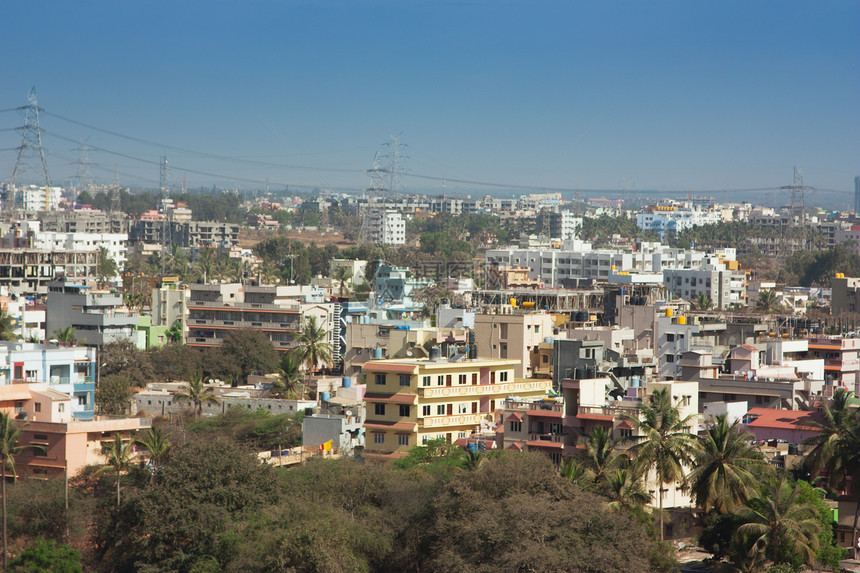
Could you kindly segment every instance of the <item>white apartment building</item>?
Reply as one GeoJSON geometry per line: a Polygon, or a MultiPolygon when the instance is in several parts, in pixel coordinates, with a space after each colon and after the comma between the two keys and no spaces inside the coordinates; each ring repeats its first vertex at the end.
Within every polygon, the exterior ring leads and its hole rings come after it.
{"type": "Polygon", "coordinates": [[[715,224],[722,221],[721,211],[713,210],[702,210],[689,203],[673,203],[668,205],[659,204],[646,206],[642,213],[637,214],[637,226],[643,230],[654,230],[660,232],[666,231],[675,232],[702,225],[715,224]]]}
{"type": "Polygon", "coordinates": [[[390,209],[371,209],[366,213],[362,231],[362,241],[371,242],[377,244],[402,245],[406,243],[405,220],[400,212],[390,209]]]}
{"type": "MultiPolygon", "coordinates": [[[[700,268],[708,255],[700,251],[669,248],[657,242],[642,242],[634,249],[619,250],[603,249],[593,249],[591,243],[578,240],[563,241],[561,249],[529,249],[510,247],[488,250],[485,256],[487,265],[495,264],[529,268],[529,278],[538,279],[547,287],[560,287],[566,279],[585,278],[600,281],[608,281],[613,272],[659,272],[669,269],[687,268],[692,269],[700,268]]],[[[724,259],[734,260],[734,250],[728,249],[719,253],[724,259]]]]}
{"type": "Polygon", "coordinates": [[[696,301],[702,293],[712,300],[714,308],[725,309],[732,305],[747,306],[747,292],[746,273],[738,268],[737,263],[732,259],[725,259],[717,255],[711,255],[702,260],[701,268],[679,268],[663,270],[663,284],[672,295],[687,300],[696,301]]]}
{"type": "Polygon", "coordinates": [[[62,187],[49,187],[30,185],[20,190],[21,204],[25,211],[53,211],[59,208],[62,192],[62,187]]]}

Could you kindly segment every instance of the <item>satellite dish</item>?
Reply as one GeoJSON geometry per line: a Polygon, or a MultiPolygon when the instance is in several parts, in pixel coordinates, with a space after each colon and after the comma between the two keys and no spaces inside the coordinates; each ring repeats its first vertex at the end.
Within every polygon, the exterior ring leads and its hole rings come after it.
{"type": "Polygon", "coordinates": [[[351,410],[347,410],[346,413],[347,416],[351,416],[353,415],[351,410]]]}
{"type": "Polygon", "coordinates": [[[408,357],[412,357],[413,356],[413,352],[410,350],[409,349],[406,353],[406,354],[408,357]]]}

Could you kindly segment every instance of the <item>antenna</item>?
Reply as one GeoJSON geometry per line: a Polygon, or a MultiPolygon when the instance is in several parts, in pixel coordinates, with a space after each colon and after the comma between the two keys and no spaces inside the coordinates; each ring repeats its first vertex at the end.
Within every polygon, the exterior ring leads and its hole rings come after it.
{"type": "Polygon", "coordinates": [[[10,186],[14,189],[18,177],[28,170],[41,168],[47,193],[51,186],[51,182],[45,158],[44,150],[41,139],[42,131],[39,124],[39,109],[37,101],[35,86],[29,92],[26,105],[17,109],[25,111],[25,123],[23,127],[19,128],[22,132],[22,142],[18,148],[18,156],[10,177],[10,186]],[[31,157],[38,157],[40,166],[27,166],[27,159],[31,157]]]}
{"type": "Polygon", "coordinates": [[[166,153],[162,154],[160,162],[160,177],[159,181],[160,191],[165,194],[169,196],[170,192],[169,177],[169,166],[167,157],[166,153]]]}

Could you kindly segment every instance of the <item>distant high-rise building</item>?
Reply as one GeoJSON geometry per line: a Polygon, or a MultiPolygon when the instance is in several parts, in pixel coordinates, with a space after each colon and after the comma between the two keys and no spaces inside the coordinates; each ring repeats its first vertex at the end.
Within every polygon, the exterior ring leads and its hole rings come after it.
{"type": "Polygon", "coordinates": [[[860,214],[860,176],[856,176],[854,180],[855,186],[855,192],[854,213],[856,214],[860,214]]]}

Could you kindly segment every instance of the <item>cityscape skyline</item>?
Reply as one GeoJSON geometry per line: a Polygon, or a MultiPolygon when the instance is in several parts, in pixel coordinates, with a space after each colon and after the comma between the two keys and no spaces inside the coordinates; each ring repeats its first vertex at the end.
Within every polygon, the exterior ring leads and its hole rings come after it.
{"type": "MultiPolygon", "coordinates": [[[[860,5],[842,2],[693,5],[680,2],[591,4],[482,2],[396,4],[392,2],[280,3],[265,1],[248,4],[119,5],[98,2],[72,7],[54,1],[38,16],[45,41],[33,42],[26,26],[12,26],[0,42],[6,52],[20,55],[5,61],[0,105],[0,180],[7,181],[15,160],[24,115],[11,109],[24,105],[31,85],[37,88],[48,164],[56,183],[74,176],[78,141],[86,141],[96,182],[110,183],[116,167],[123,185],[157,187],[161,154],[168,156],[174,185],[185,175],[189,188],[215,184],[259,188],[267,180],[273,187],[359,189],[369,186],[366,171],[391,134],[400,134],[408,156],[404,189],[454,193],[498,189],[644,189],[699,192],[771,188],[791,184],[791,167],[802,167],[808,185],[845,194],[845,204],[851,204],[851,184],[860,170],[856,140],[860,119],[854,95],[860,87],[860,55],[853,46],[851,25],[860,15],[860,5]]],[[[3,10],[12,23],[30,18],[26,6],[10,5],[3,10]]]]}

